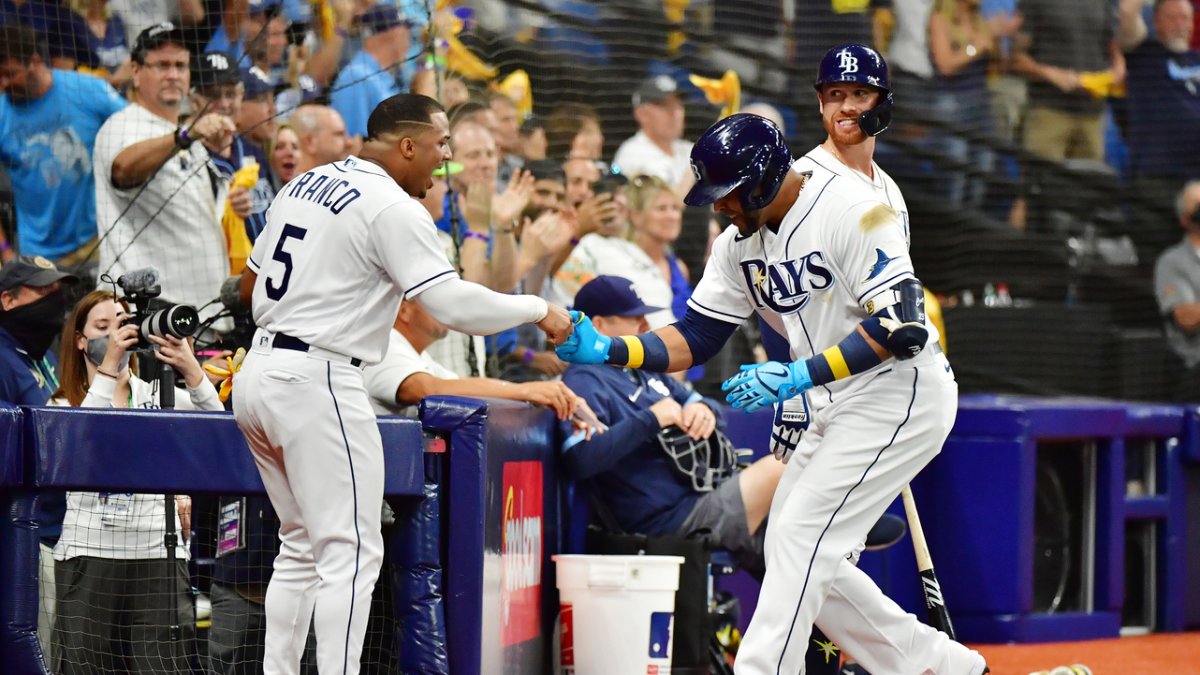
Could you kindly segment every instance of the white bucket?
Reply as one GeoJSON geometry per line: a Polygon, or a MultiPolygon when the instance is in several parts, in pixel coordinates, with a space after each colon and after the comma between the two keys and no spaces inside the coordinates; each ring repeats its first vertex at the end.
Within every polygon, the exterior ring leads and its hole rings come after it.
{"type": "Polygon", "coordinates": [[[560,555],[552,556],[557,565],[557,585],[560,595],[560,662],[562,675],[665,675],[670,673],[674,606],[679,582],[679,569],[685,558],[676,556],[602,555],[560,555]]]}

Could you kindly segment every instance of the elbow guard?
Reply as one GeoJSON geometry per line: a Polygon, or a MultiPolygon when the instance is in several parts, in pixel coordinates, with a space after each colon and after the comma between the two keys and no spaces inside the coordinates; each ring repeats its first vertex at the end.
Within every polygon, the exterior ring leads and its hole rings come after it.
{"type": "Polygon", "coordinates": [[[884,338],[881,342],[894,357],[903,360],[910,359],[920,354],[928,340],[929,332],[925,325],[926,321],[924,291],[922,284],[916,279],[905,279],[892,288],[895,299],[894,304],[876,313],[872,318],[877,318],[882,331],[880,337],[884,338]]]}

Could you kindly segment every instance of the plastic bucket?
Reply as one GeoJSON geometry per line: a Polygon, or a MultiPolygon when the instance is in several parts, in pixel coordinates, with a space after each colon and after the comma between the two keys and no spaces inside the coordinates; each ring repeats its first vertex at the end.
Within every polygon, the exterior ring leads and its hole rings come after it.
{"type": "Polygon", "coordinates": [[[679,583],[679,569],[685,558],[678,556],[660,556],[572,555],[555,555],[557,584],[560,596],[560,662],[562,675],[665,675],[671,671],[671,644],[675,598],[679,583]]]}

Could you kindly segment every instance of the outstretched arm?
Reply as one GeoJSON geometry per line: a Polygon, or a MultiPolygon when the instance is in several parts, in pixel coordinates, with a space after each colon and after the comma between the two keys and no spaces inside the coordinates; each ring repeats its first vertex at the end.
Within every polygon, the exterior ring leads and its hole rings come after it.
{"type": "Polygon", "coordinates": [[[578,312],[571,312],[575,325],[575,331],[568,340],[556,348],[559,357],[568,362],[584,364],[605,364],[621,367],[638,368],[658,372],[673,372],[685,370],[694,364],[703,363],[716,354],[736,329],[736,324],[715,320],[689,308],[682,319],[671,325],[643,334],[609,337],[597,333],[588,317],[578,312]]]}

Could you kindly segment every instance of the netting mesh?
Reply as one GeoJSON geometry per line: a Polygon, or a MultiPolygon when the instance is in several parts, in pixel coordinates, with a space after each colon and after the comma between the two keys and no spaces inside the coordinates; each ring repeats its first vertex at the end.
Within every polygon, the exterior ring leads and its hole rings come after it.
{"type": "MultiPolygon", "coordinates": [[[[893,124],[878,140],[876,160],[903,188],[910,211],[912,253],[918,274],[941,301],[950,353],[962,391],[1157,399],[1195,397],[1197,345],[1162,311],[1194,296],[1195,269],[1169,270],[1155,282],[1155,262],[1180,238],[1182,221],[1195,221],[1200,193],[1175,201],[1186,180],[1197,178],[1198,66],[1189,0],[1148,3],[1089,0],[928,1],[814,0],[540,0],[396,1],[397,15],[368,0],[216,0],[72,2],[50,0],[1,10],[4,99],[0,103],[1,214],[6,242],[0,256],[41,255],[85,278],[84,289],[145,266],[159,269],[160,302],[196,305],[205,323],[197,348],[231,348],[248,339],[253,324],[221,285],[243,265],[273,195],[299,168],[352,151],[378,98],[412,88],[455,104],[472,99],[497,116],[486,123],[499,146],[501,177],[518,165],[583,153],[602,166],[582,180],[584,199],[572,202],[574,168],[566,165],[566,201],[581,206],[624,142],[640,132],[633,97],[655,76],[671,80],[685,112],[678,140],[693,140],[721,115],[740,107],[776,118],[797,157],[825,139],[812,86],[817,62],[830,46],[851,40],[876,45],[889,58],[896,103],[893,124]],[[181,29],[175,50],[166,38],[137,53],[138,35],[168,19],[181,29]],[[201,55],[221,47],[234,62],[226,68],[201,55]],[[588,136],[587,118],[595,119],[603,138],[588,136]],[[508,105],[493,102],[497,90],[513,98],[508,105]]],[[[94,546],[85,553],[57,553],[56,583],[44,583],[44,625],[57,613],[61,641],[44,640],[61,672],[186,671],[253,672],[261,659],[261,599],[276,544],[268,503],[262,498],[197,498],[174,567],[161,555],[165,506],[159,496],[112,494],[69,502],[94,546]],[[118,517],[144,546],[140,551],[114,529],[118,517]],[[231,525],[231,509],[256,522],[253,531],[231,525]]],[[[685,209],[671,250],[698,280],[716,224],[705,210],[685,209]]],[[[498,339],[488,343],[491,369],[521,379],[554,374],[535,342],[528,353],[498,339]]],[[[386,590],[378,592],[365,661],[383,673],[394,667],[386,590]]],[[[709,385],[754,355],[756,332],[738,336],[742,350],[708,365],[709,385]]],[[[463,266],[471,259],[466,225],[448,227],[447,250],[463,266]]],[[[449,366],[463,374],[480,371],[458,335],[449,366]]]]}

